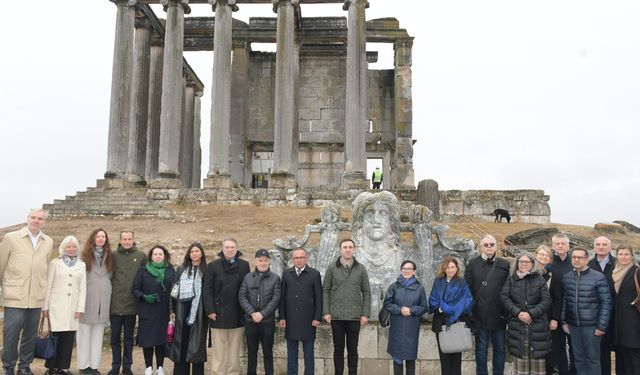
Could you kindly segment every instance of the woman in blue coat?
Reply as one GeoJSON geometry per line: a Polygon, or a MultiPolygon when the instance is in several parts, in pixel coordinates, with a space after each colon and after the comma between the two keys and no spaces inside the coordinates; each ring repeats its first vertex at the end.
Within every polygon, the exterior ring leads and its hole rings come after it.
{"type": "Polygon", "coordinates": [[[396,282],[390,285],[385,296],[384,307],[391,314],[388,346],[387,351],[393,359],[394,367],[394,375],[403,375],[403,361],[406,361],[407,375],[415,375],[415,362],[417,356],[420,322],[421,316],[427,312],[427,299],[425,290],[416,277],[416,264],[409,260],[404,260],[401,266],[401,273],[396,282]]]}
{"type": "Polygon", "coordinates": [[[138,301],[138,323],[137,344],[142,347],[145,361],[145,375],[152,375],[152,363],[154,350],[156,355],[157,375],[164,375],[163,364],[165,352],[167,326],[170,318],[170,292],[175,276],[175,272],[170,262],[170,255],[167,249],[161,245],[155,245],[148,253],[149,262],[138,270],[132,286],[132,293],[138,301]]]}
{"type": "Polygon", "coordinates": [[[443,353],[440,348],[439,332],[441,332],[444,325],[449,326],[460,321],[464,321],[468,323],[473,304],[473,298],[466,282],[461,276],[458,260],[454,257],[446,256],[440,264],[438,273],[429,297],[429,312],[434,314],[432,330],[436,335],[439,352],[442,375],[461,375],[461,365],[462,353],[443,353]]]}

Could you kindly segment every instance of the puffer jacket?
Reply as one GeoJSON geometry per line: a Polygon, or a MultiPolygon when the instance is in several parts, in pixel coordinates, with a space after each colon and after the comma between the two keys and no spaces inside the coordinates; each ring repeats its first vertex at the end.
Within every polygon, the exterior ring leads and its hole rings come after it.
{"type": "Polygon", "coordinates": [[[579,272],[574,271],[566,274],[563,279],[563,303],[561,315],[561,322],[574,326],[593,326],[602,331],[607,330],[612,308],[612,299],[609,285],[605,277],[602,273],[587,268],[583,271],[579,272]]]}
{"type": "Polygon", "coordinates": [[[275,322],[275,312],[279,305],[281,293],[281,284],[280,277],[273,272],[269,271],[263,273],[256,271],[246,274],[241,284],[239,292],[239,302],[245,314],[245,320],[250,322],[252,321],[251,314],[259,311],[263,316],[263,323],[275,322]]]}
{"type": "Polygon", "coordinates": [[[544,278],[538,272],[534,272],[521,279],[514,274],[508,278],[501,291],[501,299],[508,316],[507,344],[510,353],[515,357],[523,358],[527,349],[531,358],[544,358],[550,350],[551,339],[550,335],[548,313],[551,306],[551,297],[544,278]],[[528,312],[532,319],[532,324],[526,325],[518,319],[519,312],[528,312]],[[524,341],[528,335],[528,342],[524,341]]]}

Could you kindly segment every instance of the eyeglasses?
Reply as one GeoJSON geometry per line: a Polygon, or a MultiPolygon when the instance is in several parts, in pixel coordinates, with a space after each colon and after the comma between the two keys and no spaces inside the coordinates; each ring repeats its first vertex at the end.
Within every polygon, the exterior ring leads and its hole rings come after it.
{"type": "Polygon", "coordinates": [[[291,258],[294,260],[303,260],[307,258],[304,256],[300,257],[295,257],[291,258]]]}
{"type": "Polygon", "coordinates": [[[533,263],[529,260],[520,260],[519,259],[518,264],[528,264],[533,263]]]}
{"type": "Polygon", "coordinates": [[[493,247],[497,244],[495,243],[483,243],[482,246],[486,248],[493,247]]]}
{"type": "Polygon", "coordinates": [[[414,271],[414,268],[410,268],[405,267],[401,268],[401,271],[414,271]]]}

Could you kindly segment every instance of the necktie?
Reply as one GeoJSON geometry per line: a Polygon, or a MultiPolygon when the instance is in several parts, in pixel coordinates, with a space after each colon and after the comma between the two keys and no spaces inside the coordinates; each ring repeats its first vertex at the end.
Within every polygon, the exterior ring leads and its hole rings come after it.
{"type": "Polygon", "coordinates": [[[297,276],[300,276],[301,270],[296,268],[297,276]]]}

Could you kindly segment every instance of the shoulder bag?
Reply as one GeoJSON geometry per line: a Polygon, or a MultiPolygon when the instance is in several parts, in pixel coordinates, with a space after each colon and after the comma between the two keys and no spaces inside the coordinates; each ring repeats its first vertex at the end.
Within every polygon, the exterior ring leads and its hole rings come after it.
{"type": "Polygon", "coordinates": [[[637,296],[631,304],[634,305],[635,309],[640,313],[640,286],[638,282],[638,269],[637,267],[634,276],[635,287],[637,296]]]}
{"type": "Polygon", "coordinates": [[[38,333],[35,343],[35,347],[34,356],[41,359],[49,359],[53,358],[56,354],[57,348],[57,337],[51,335],[50,329],[49,318],[42,315],[40,319],[38,333]],[[46,332],[43,328],[45,319],[49,328],[46,332]]]}
{"type": "MultiPolygon", "coordinates": [[[[387,327],[391,324],[390,323],[391,313],[382,305],[379,312],[378,317],[379,322],[382,328],[387,327]]],[[[392,288],[392,289],[395,293],[395,281],[392,288]]]]}
{"type": "Polygon", "coordinates": [[[442,331],[438,333],[438,337],[441,351],[444,353],[460,353],[468,351],[472,349],[472,336],[470,328],[467,327],[464,322],[458,322],[448,326],[443,326],[442,331]]]}

